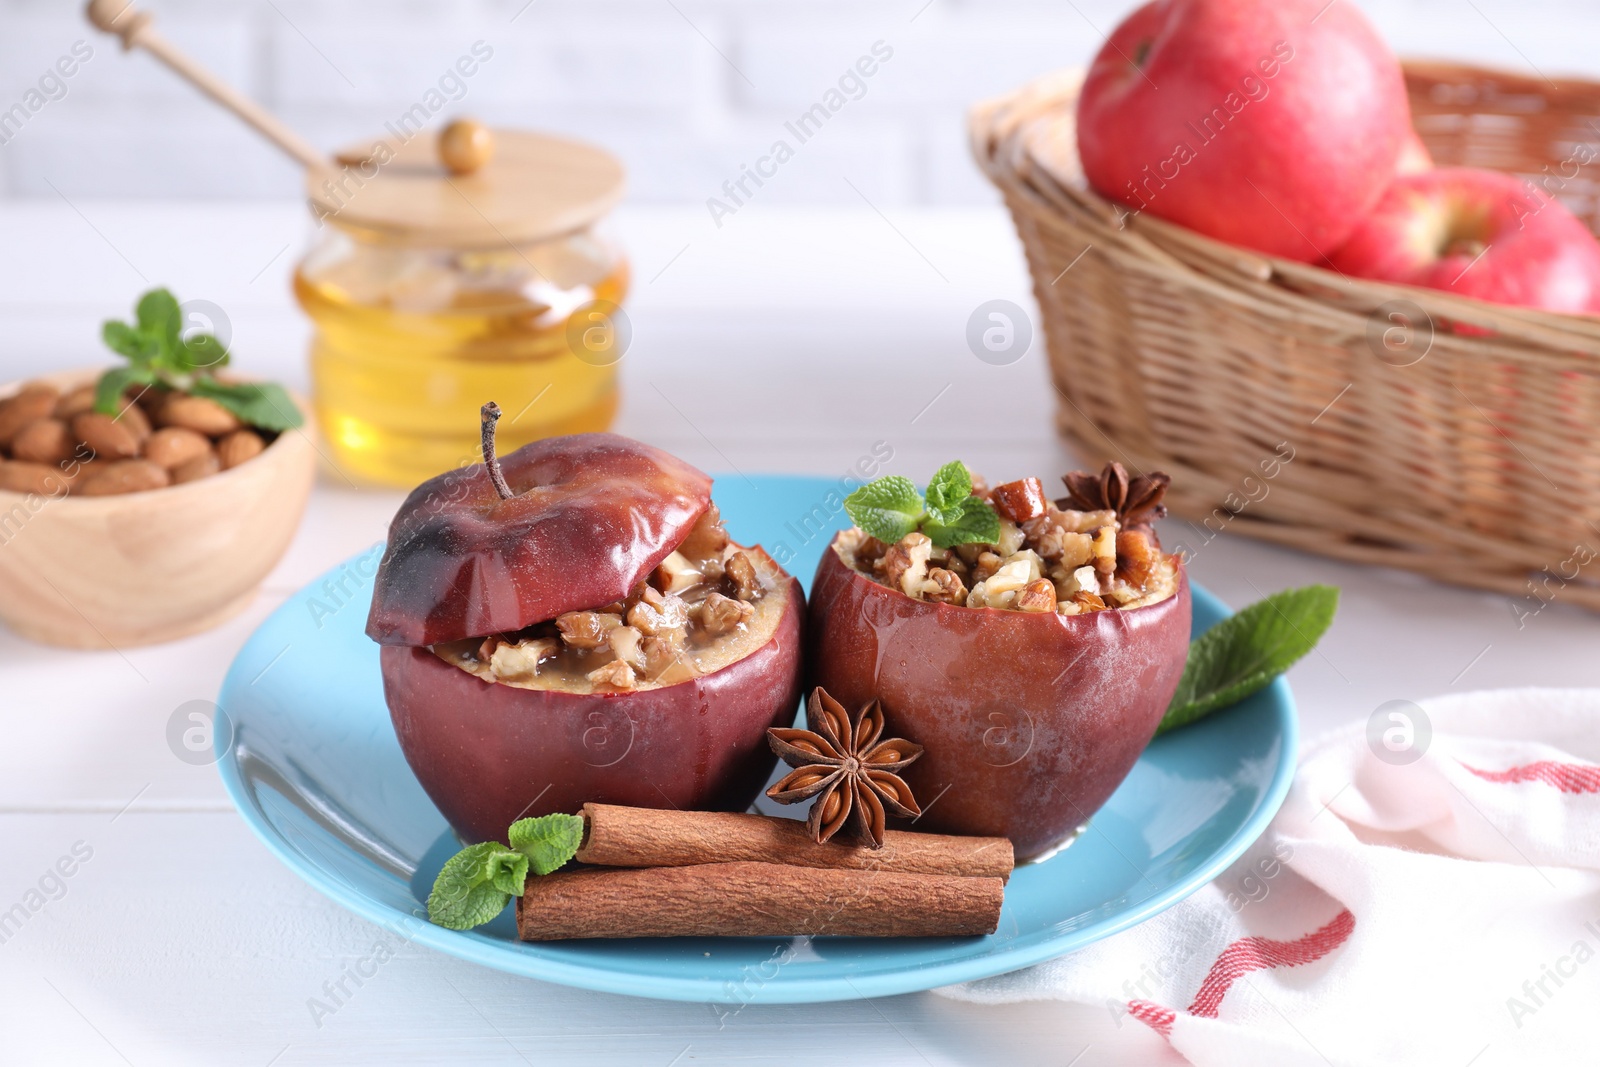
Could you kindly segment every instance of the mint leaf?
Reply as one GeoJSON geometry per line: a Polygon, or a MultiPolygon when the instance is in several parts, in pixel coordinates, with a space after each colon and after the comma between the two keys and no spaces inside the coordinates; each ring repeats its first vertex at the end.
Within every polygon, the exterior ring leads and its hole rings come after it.
{"type": "Polygon", "coordinates": [[[891,545],[916,529],[925,512],[923,498],[909,479],[898,475],[886,475],[856,489],[844,501],[845,510],[854,523],[868,534],[891,545]]]}
{"type": "Polygon", "coordinates": [[[124,393],[130,386],[152,384],[156,379],[154,371],[138,366],[113,367],[103,373],[96,383],[94,410],[103,414],[117,416],[125,406],[122,399],[124,393]]]}
{"type": "Polygon", "coordinates": [[[511,898],[521,893],[527,870],[527,857],[496,842],[486,842],[467,847],[447,861],[436,878],[428,899],[429,920],[436,924],[453,930],[465,930],[487,923],[499,915],[511,898]],[[515,877],[520,864],[521,878],[515,877]]]}
{"type": "Polygon", "coordinates": [[[931,518],[923,523],[922,530],[938,548],[946,548],[965,543],[995,544],[1000,536],[1000,519],[994,509],[981,498],[975,495],[967,495],[951,522],[945,523],[931,518]]]}
{"type": "Polygon", "coordinates": [[[182,324],[182,313],[176,298],[165,287],[147,291],[138,301],[135,312],[139,331],[153,339],[169,353],[178,347],[182,324]]]}
{"type": "Polygon", "coordinates": [[[227,346],[212,333],[192,332],[185,337],[183,310],[171,292],[163,288],[147,292],[137,301],[134,324],[109,320],[102,325],[104,344],[130,361],[131,368],[116,368],[118,378],[100,381],[103,391],[97,393],[96,409],[111,414],[118,381],[123,389],[132,384],[154,384],[214,400],[248,424],[273,433],[300,427],[304,419],[298,407],[280,386],[270,383],[225,383],[215,380],[214,370],[231,362],[227,346]]]}
{"type": "Polygon", "coordinates": [[[512,824],[507,837],[513,848],[526,857],[535,873],[542,876],[558,869],[574,857],[582,843],[585,823],[581,816],[562,814],[553,814],[540,817],[523,819],[512,824]]]}
{"type": "Polygon", "coordinates": [[[190,370],[210,370],[227,365],[230,360],[230,354],[222,342],[210,333],[197,333],[182,340],[183,357],[190,370]]]}
{"type": "Polygon", "coordinates": [[[530,862],[528,857],[520,851],[508,851],[503,849],[492,853],[486,866],[490,885],[511,896],[520,896],[524,890],[529,871],[530,862]]]}
{"type": "Polygon", "coordinates": [[[511,825],[508,834],[511,847],[490,841],[465,848],[447,861],[437,876],[428,899],[429,918],[433,923],[450,929],[465,930],[487,923],[497,917],[511,898],[522,896],[530,870],[539,875],[551,874],[573,858],[582,842],[585,824],[581,816],[554,814],[536,818],[523,819],[511,825]]]}
{"type": "Polygon", "coordinates": [[[1188,724],[1259,691],[1314,648],[1333,622],[1339,598],[1337,587],[1314,585],[1276,593],[1221,621],[1191,643],[1184,674],[1157,731],[1157,735],[1188,724]]]}
{"type": "Polygon", "coordinates": [[[285,391],[275,383],[222,383],[210,378],[202,377],[196,379],[189,391],[194,395],[212,399],[246,423],[269,431],[280,432],[300,426],[303,420],[298,408],[285,391]]]}
{"type": "Polygon", "coordinates": [[[928,486],[926,496],[926,510],[931,519],[943,525],[953,525],[959,522],[967,499],[971,496],[972,486],[970,473],[960,460],[945,464],[935,473],[928,486]]]}
{"type": "Polygon", "coordinates": [[[157,344],[142,332],[122,322],[114,320],[106,320],[102,327],[102,337],[105,344],[114,351],[123,356],[136,366],[145,366],[157,353],[157,344]]]}

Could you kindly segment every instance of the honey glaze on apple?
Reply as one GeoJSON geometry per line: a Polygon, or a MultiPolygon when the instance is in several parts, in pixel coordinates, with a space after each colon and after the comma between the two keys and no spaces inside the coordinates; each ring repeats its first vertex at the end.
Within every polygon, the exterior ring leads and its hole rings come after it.
{"type": "Polygon", "coordinates": [[[926,534],[916,531],[889,545],[854,527],[839,535],[832,548],[846,565],[876,582],[919,601],[1068,616],[1142,607],[1169,599],[1178,589],[1177,557],[1163,552],[1145,516],[1107,508],[1075,509],[1070,498],[1059,502],[1045,501],[1038,479],[1024,479],[989,489],[976,477],[972,492],[994,507],[1000,518],[1000,533],[996,543],[967,543],[939,549],[926,534]]]}
{"type": "Polygon", "coordinates": [[[441,659],[488,682],[522,688],[581,693],[645,690],[675,684],[718,671],[745,658],[771,641],[788,604],[786,577],[764,552],[731,542],[713,504],[681,543],[625,600],[583,611],[573,611],[515,632],[436,644],[431,648],[441,659]]]}

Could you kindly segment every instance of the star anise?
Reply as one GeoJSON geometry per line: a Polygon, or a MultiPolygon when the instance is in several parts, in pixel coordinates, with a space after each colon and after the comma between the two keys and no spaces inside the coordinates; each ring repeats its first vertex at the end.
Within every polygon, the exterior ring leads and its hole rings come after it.
{"type": "Polygon", "coordinates": [[[807,722],[810,729],[768,729],[768,741],[774,752],[794,770],[768,790],[767,796],[779,803],[792,804],[815,798],[806,823],[811,837],[819,843],[828,841],[849,821],[859,838],[873,848],[882,848],[887,811],[907,818],[921,814],[909,787],[898,775],[924,752],[921,746],[902,739],[880,740],[886,726],[881,705],[874,699],[852,716],[819,686],[807,698],[807,722]]]}
{"type": "Polygon", "coordinates": [[[1083,511],[1110,510],[1115,512],[1123,529],[1147,528],[1153,520],[1164,517],[1168,512],[1162,500],[1170,483],[1170,476],[1160,472],[1139,475],[1130,479],[1125,468],[1118,462],[1112,461],[1107,463],[1099,475],[1077,470],[1062,477],[1070,495],[1057,506],[1083,511]]]}

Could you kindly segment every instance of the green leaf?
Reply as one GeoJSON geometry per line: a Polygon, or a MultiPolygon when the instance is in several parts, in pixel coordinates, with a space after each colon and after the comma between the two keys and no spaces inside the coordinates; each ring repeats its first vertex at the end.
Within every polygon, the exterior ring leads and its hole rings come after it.
{"type": "Polygon", "coordinates": [[[492,853],[488,866],[489,884],[513,897],[522,895],[528,875],[530,863],[528,856],[519,851],[502,851],[492,853]]]}
{"type": "Polygon", "coordinates": [[[139,331],[152,337],[163,343],[169,351],[178,347],[182,326],[182,313],[176,298],[166,288],[157,288],[144,293],[136,306],[136,316],[139,331]]]}
{"type": "Polygon", "coordinates": [[[462,931],[488,922],[497,917],[511,898],[522,896],[530,870],[539,875],[550,874],[572,859],[581,844],[585,825],[581,816],[555,814],[517,821],[508,830],[509,848],[495,841],[465,847],[445,864],[435,880],[428,901],[429,919],[437,925],[462,931]]]}
{"type": "Polygon", "coordinates": [[[931,519],[943,525],[953,525],[959,522],[968,499],[972,494],[971,475],[960,460],[945,464],[935,473],[928,486],[926,497],[926,510],[931,519]]]}
{"type": "Polygon", "coordinates": [[[581,816],[562,814],[553,814],[540,817],[523,819],[512,824],[507,837],[513,848],[528,859],[535,873],[542,876],[557,870],[574,857],[582,843],[585,824],[581,816]]]}
{"type": "Polygon", "coordinates": [[[886,475],[861,486],[845,498],[845,510],[854,523],[868,534],[891,545],[916,529],[924,513],[924,500],[910,479],[898,475],[886,475]]]}
{"type": "Polygon", "coordinates": [[[208,333],[198,333],[182,340],[182,344],[185,361],[189,369],[211,371],[228,364],[230,360],[230,353],[220,340],[208,333]]]}
{"type": "Polygon", "coordinates": [[[104,344],[136,365],[145,365],[153,358],[157,350],[155,343],[143,333],[123,322],[115,320],[108,320],[103,323],[102,336],[104,344]]]}
{"type": "Polygon", "coordinates": [[[156,374],[147,368],[136,366],[122,366],[112,368],[103,373],[96,383],[94,410],[102,414],[117,416],[123,408],[122,396],[129,387],[135,385],[149,385],[156,381],[156,374]]]}
{"type": "Polygon", "coordinates": [[[243,422],[268,431],[280,432],[301,426],[303,419],[297,406],[283,388],[274,383],[223,383],[207,377],[200,377],[195,380],[190,390],[193,395],[210,398],[233,413],[243,422]]]}
{"type": "Polygon", "coordinates": [[[961,502],[960,509],[952,522],[946,523],[930,518],[922,524],[922,530],[938,548],[949,548],[955,545],[966,543],[995,544],[1000,536],[1000,519],[994,509],[981,498],[975,495],[969,495],[961,502]]]}
{"type": "Polygon", "coordinates": [[[1260,690],[1312,650],[1333,623],[1340,593],[1334,586],[1314,585],[1276,593],[1219,622],[1191,643],[1184,673],[1156,735],[1195,721],[1220,708],[1234,704],[1260,690]]]}
{"type": "Polygon", "coordinates": [[[487,842],[467,847],[447,861],[436,878],[428,899],[429,920],[448,929],[465,930],[487,923],[498,916],[512,897],[520,894],[527,869],[527,857],[496,842],[487,842]],[[522,878],[515,877],[520,864],[522,878]]]}

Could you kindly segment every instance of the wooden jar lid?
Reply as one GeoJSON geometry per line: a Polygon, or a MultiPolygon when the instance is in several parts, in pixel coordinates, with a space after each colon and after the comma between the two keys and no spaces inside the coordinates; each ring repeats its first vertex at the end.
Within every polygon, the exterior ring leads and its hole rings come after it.
{"type": "Polygon", "coordinates": [[[306,187],[313,214],[347,229],[398,243],[457,248],[486,248],[498,245],[531,243],[583,229],[607,214],[621,198],[625,175],[620,161],[601,148],[570,140],[526,131],[496,129],[490,161],[471,174],[453,174],[440,162],[437,136],[428,130],[397,146],[394,138],[366,142],[339,152],[332,164],[308,169],[306,187]]]}

